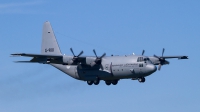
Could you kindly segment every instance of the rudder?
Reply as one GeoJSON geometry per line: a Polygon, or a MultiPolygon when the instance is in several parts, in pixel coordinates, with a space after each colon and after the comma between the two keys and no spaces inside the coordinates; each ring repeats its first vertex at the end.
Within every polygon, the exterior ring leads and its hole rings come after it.
{"type": "Polygon", "coordinates": [[[61,54],[61,52],[55,36],[53,30],[49,21],[48,21],[44,23],[42,35],[42,43],[41,50],[41,54],[59,54],[57,55],[61,54]]]}

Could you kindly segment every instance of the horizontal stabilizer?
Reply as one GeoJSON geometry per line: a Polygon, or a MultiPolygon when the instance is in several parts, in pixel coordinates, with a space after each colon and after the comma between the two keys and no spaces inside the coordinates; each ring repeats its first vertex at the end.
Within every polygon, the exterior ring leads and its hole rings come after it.
{"type": "Polygon", "coordinates": [[[13,61],[16,63],[35,63],[37,62],[25,61],[13,61]]]}
{"type": "Polygon", "coordinates": [[[47,64],[52,63],[59,64],[63,64],[63,60],[62,62],[63,56],[62,55],[58,55],[48,54],[35,54],[21,53],[17,53],[13,54],[10,55],[14,56],[21,56],[30,57],[34,57],[29,61],[15,61],[18,63],[42,63],[47,64]]]}
{"type": "Polygon", "coordinates": [[[35,54],[21,53],[17,53],[13,54],[10,55],[14,56],[19,56],[32,57],[42,57],[55,58],[61,58],[62,56],[63,55],[59,55],[45,54],[35,54]]]}

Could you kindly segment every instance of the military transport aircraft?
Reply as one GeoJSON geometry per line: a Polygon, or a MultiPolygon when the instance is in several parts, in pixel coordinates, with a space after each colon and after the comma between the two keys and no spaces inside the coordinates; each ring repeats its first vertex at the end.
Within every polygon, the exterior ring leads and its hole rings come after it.
{"type": "Polygon", "coordinates": [[[15,56],[20,56],[31,57],[33,58],[29,61],[16,61],[19,62],[40,63],[45,64],[49,64],[60,70],[65,73],[74,78],[79,80],[86,81],[88,85],[92,85],[93,84],[98,85],[100,81],[100,80],[104,80],[107,86],[108,85],[112,85],[110,84],[116,85],[120,79],[128,79],[137,80],[140,82],[145,82],[145,77],[150,75],[156,71],[157,69],[156,65],[158,65],[158,71],[159,69],[160,71],[162,65],[169,64],[169,63],[166,59],[174,58],[183,59],[188,59],[188,56],[163,56],[164,53],[164,49],[163,48],[162,55],[162,56],[144,56],[144,51],[143,49],[142,55],[136,55],[114,56],[106,56],[106,53],[102,54],[101,56],[97,56],[97,54],[95,50],[93,50],[95,56],[80,56],[83,54],[83,50],[77,55],[76,56],[72,48],[70,48],[71,51],[73,55],[71,56],[63,55],[61,52],[56,39],[52,28],[49,21],[48,23],[48,21],[44,23],[43,30],[42,39],[41,54],[18,53],[12,54],[10,55],[15,56]]]}

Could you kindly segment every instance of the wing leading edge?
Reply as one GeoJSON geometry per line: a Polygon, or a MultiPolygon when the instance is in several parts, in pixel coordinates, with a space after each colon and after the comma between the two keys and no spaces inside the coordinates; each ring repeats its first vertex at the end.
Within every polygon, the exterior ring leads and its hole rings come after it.
{"type": "MultiPolygon", "coordinates": [[[[14,62],[23,63],[39,63],[48,64],[52,63],[55,64],[59,64],[68,65],[71,60],[73,60],[74,57],[72,56],[61,55],[47,54],[37,54],[21,53],[16,53],[14,54],[10,54],[13,56],[22,56],[27,57],[31,57],[33,58],[29,61],[16,61],[14,62]]],[[[72,65],[78,65],[78,63],[85,63],[85,61],[86,57],[76,57],[76,62],[72,63],[69,64],[72,65]]]]}
{"type": "Polygon", "coordinates": [[[34,63],[36,62],[41,63],[45,63],[43,64],[49,63],[62,64],[63,61],[62,60],[63,56],[62,55],[58,55],[46,54],[36,54],[22,53],[16,53],[14,54],[10,54],[13,56],[21,56],[30,57],[34,57],[29,61],[17,61],[15,62],[22,63],[34,63]]]}
{"type": "Polygon", "coordinates": [[[188,56],[163,56],[163,58],[168,59],[173,58],[184,59],[188,59],[188,56]]]}
{"type": "Polygon", "coordinates": [[[48,54],[36,54],[22,53],[17,53],[13,54],[10,55],[14,56],[19,56],[32,57],[41,57],[54,58],[59,58],[63,56],[64,55],[54,55],[50,54],[52,55],[48,54]]]}

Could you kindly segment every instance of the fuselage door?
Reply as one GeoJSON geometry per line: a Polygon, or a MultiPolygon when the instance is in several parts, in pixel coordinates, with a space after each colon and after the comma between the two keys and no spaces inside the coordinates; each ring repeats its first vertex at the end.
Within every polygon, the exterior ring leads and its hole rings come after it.
{"type": "Polygon", "coordinates": [[[109,70],[109,64],[106,64],[105,66],[105,70],[109,70]]]}
{"type": "Polygon", "coordinates": [[[143,63],[139,63],[139,74],[142,75],[143,73],[144,68],[144,64],[143,63]]]}

